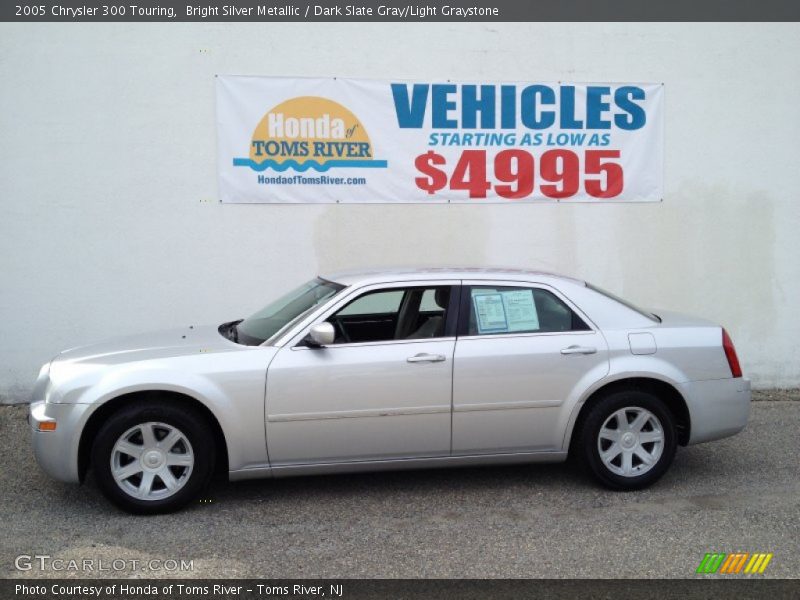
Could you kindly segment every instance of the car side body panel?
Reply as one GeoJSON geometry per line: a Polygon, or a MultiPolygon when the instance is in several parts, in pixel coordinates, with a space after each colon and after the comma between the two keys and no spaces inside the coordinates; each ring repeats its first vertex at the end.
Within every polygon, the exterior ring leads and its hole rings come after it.
{"type": "Polygon", "coordinates": [[[445,338],[387,343],[346,344],[324,348],[283,347],[270,367],[267,385],[267,438],[271,467],[294,464],[401,458],[445,456],[450,454],[452,363],[455,340],[445,338]],[[438,362],[408,362],[409,358],[422,355],[441,357],[438,362]]]}
{"type": "Polygon", "coordinates": [[[573,333],[496,337],[490,339],[470,338],[457,341],[454,370],[453,429],[453,453],[561,451],[564,415],[570,414],[575,398],[590,385],[603,379],[608,372],[608,354],[603,336],[595,331],[573,333]],[[561,355],[559,350],[576,344],[591,346],[597,350],[589,355],[561,355]]]}
{"type": "MultiPolygon", "coordinates": [[[[34,445],[37,455],[57,455],[52,459],[60,465],[47,470],[71,481],[77,481],[79,434],[67,444],[53,441],[67,431],[82,432],[92,414],[107,402],[125,395],[147,392],[173,392],[195,400],[207,408],[218,422],[225,436],[230,470],[237,470],[268,466],[264,425],[264,394],[267,368],[276,353],[277,348],[262,346],[250,347],[224,342],[224,348],[215,347],[201,340],[180,352],[168,351],[161,346],[153,359],[147,352],[126,351],[129,357],[134,355],[141,360],[119,360],[120,352],[106,352],[114,344],[108,343],[100,353],[96,347],[72,350],[65,359],[56,357],[46,372],[39,376],[50,380],[34,387],[36,397],[32,398],[39,418],[56,417],[60,423],[56,432],[33,431],[34,445]]],[[[218,345],[221,338],[214,327],[214,335],[208,335],[208,340],[218,345]]]]}
{"type": "Polygon", "coordinates": [[[720,439],[734,435],[744,428],[750,416],[751,404],[751,382],[745,378],[730,378],[717,380],[686,382],[679,385],[678,390],[686,401],[691,417],[692,428],[689,444],[696,444],[720,439]]]}
{"type": "Polygon", "coordinates": [[[750,404],[750,383],[745,378],[732,378],[721,342],[721,327],[700,319],[659,310],[659,322],[587,287],[584,282],[548,274],[515,270],[452,269],[405,270],[334,275],[330,279],[348,287],[336,296],[297,319],[261,346],[243,346],[227,340],[213,327],[160,332],[67,351],[44,367],[35,385],[30,417],[34,450],[39,463],[53,478],[77,482],[79,441],[87,422],[103,405],[129,393],[164,391],[183,394],[208,408],[225,435],[231,479],[368,470],[564,460],[578,415],[595,392],[609,384],[631,378],[650,378],[672,386],[686,404],[691,420],[690,444],[731,436],[746,425],[750,404]],[[566,300],[588,323],[592,331],[468,337],[396,343],[386,356],[399,362],[394,379],[382,387],[379,376],[387,367],[378,360],[373,374],[365,379],[364,398],[347,399],[359,392],[357,356],[370,356],[369,344],[351,349],[340,371],[325,368],[325,349],[295,349],[311,326],[367,289],[411,283],[430,284],[439,280],[458,286],[462,282],[487,282],[550,287],[566,300]],[[302,354],[317,361],[319,379],[293,390],[292,378],[303,376],[290,359],[302,354]],[[410,365],[403,362],[416,346],[445,356],[444,364],[410,365]],[[590,340],[597,351],[588,358],[559,354],[570,340],[590,340]],[[341,385],[341,376],[353,379],[336,393],[340,405],[325,406],[324,398],[331,385],[341,385]],[[413,397],[427,380],[436,390],[436,400],[419,402],[413,397]],[[38,424],[54,418],[58,423],[57,431],[38,431],[38,424]],[[362,440],[359,451],[347,454],[344,439],[362,440]],[[387,385],[386,402],[369,404],[387,385]],[[273,459],[267,449],[280,448],[273,459]],[[382,441],[392,447],[381,453],[382,441]],[[528,363],[526,348],[535,357],[528,363]],[[544,369],[545,380],[535,382],[544,369]],[[439,439],[452,436],[446,445],[439,439]]]}

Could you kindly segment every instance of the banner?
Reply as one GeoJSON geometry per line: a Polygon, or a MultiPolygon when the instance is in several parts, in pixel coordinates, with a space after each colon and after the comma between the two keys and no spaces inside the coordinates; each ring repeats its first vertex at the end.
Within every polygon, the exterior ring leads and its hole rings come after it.
{"type": "Polygon", "coordinates": [[[390,202],[447,203],[591,202],[596,203],[658,201],[663,199],[663,84],[636,83],[586,83],[407,81],[217,76],[218,161],[221,202],[252,203],[348,203],[390,202]]]}

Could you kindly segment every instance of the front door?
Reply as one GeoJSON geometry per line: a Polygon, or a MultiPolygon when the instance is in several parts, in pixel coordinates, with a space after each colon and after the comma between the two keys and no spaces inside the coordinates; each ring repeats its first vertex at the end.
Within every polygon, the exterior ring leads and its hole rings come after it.
{"type": "Polygon", "coordinates": [[[412,286],[405,284],[373,286],[346,300],[322,319],[332,323],[337,333],[335,343],[321,348],[310,347],[296,340],[282,348],[270,365],[267,378],[267,445],[271,466],[442,456],[450,454],[452,370],[455,341],[456,313],[449,308],[458,304],[456,282],[433,282],[412,286]]]}
{"type": "Polygon", "coordinates": [[[580,382],[582,390],[608,373],[608,354],[606,340],[577,314],[555,290],[542,286],[497,283],[478,283],[464,286],[460,326],[454,361],[453,418],[453,455],[561,450],[567,413],[564,409],[565,402],[580,382]]]}

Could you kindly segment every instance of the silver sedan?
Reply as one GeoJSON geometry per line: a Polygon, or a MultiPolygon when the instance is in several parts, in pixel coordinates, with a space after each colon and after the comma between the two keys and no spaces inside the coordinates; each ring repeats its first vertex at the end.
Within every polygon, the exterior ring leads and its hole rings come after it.
{"type": "Polygon", "coordinates": [[[196,498],[217,471],[239,479],[369,470],[562,461],[573,455],[603,484],[614,489],[639,489],[654,483],[670,466],[677,447],[731,436],[745,427],[750,411],[750,382],[742,374],[734,347],[725,330],[709,321],[664,311],[648,312],[583,281],[541,272],[492,269],[415,269],[337,274],[316,278],[243,320],[131,337],[64,351],[42,367],[34,391],[29,417],[35,455],[44,470],[59,481],[80,482],[90,467],[101,489],[113,503],[131,512],[152,513],[177,509],[196,498]]]}

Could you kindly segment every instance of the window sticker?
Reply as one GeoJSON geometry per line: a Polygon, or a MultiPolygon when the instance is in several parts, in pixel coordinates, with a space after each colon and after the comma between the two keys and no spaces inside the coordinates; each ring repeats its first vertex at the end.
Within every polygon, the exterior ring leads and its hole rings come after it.
{"type": "Polygon", "coordinates": [[[479,334],[502,332],[508,331],[508,325],[502,293],[476,293],[473,291],[472,297],[475,310],[479,334]]]}
{"type": "Polygon", "coordinates": [[[540,327],[537,310],[531,289],[519,289],[500,291],[483,289],[485,290],[472,290],[472,298],[477,324],[478,334],[503,333],[526,331],[538,331],[540,327]]]}
{"type": "Polygon", "coordinates": [[[507,331],[511,332],[522,331],[534,331],[540,329],[537,310],[534,302],[532,290],[529,289],[525,290],[520,290],[506,291],[502,292],[502,297],[508,324],[507,331]]]}

